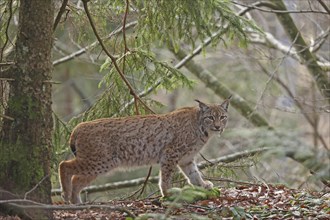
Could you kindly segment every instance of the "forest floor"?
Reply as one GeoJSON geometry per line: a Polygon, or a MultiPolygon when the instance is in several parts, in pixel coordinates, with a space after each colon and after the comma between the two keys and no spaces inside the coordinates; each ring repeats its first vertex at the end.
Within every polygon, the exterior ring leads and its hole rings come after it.
{"type": "MultiPolygon", "coordinates": [[[[57,220],[65,219],[66,220],[91,219],[89,220],[135,219],[315,219],[326,220],[330,219],[330,192],[322,193],[310,192],[303,190],[290,189],[282,185],[260,185],[253,184],[249,185],[244,185],[233,188],[220,188],[220,195],[216,197],[190,202],[182,202],[178,203],[170,202],[160,202],[156,199],[130,200],[118,200],[102,203],[85,204],[81,206],[75,206],[78,210],[58,210],[54,211],[54,218],[57,220]]],[[[0,217],[0,220],[19,220],[19,217],[0,217]]]]}

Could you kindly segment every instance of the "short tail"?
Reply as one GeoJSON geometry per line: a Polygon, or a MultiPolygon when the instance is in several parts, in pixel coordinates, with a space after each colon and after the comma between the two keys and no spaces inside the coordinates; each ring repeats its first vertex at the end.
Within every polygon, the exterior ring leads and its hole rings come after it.
{"type": "Polygon", "coordinates": [[[71,150],[74,155],[75,157],[76,155],[76,148],[74,143],[70,143],[70,146],[71,150]]]}
{"type": "Polygon", "coordinates": [[[70,146],[71,150],[74,155],[75,157],[76,155],[76,149],[75,142],[75,138],[74,131],[71,135],[70,140],[70,146]]]}

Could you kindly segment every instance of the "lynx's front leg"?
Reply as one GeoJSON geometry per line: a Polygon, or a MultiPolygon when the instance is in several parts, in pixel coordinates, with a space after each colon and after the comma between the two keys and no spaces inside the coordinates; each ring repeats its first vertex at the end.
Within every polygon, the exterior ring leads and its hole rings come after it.
{"type": "Polygon", "coordinates": [[[166,163],[162,163],[161,165],[160,174],[159,187],[161,191],[161,193],[163,197],[168,196],[168,189],[172,188],[171,187],[172,177],[174,172],[176,168],[176,163],[175,163],[168,161],[166,163]]]}
{"type": "Polygon", "coordinates": [[[204,181],[201,176],[201,174],[198,169],[196,163],[193,161],[190,162],[185,164],[180,164],[179,166],[182,171],[187,178],[190,184],[200,186],[207,189],[211,189],[213,187],[213,183],[209,181],[204,181]]]}

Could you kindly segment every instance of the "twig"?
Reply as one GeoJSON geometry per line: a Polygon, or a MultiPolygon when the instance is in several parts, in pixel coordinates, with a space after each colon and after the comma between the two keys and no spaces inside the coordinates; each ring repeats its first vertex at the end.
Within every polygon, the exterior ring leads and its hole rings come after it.
{"type": "Polygon", "coordinates": [[[144,191],[147,184],[148,180],[150,177],[152,170],[152,166],[150,166],[148,172],[148,173],[143,185],[139,195],[138,194],[138,198],[141,196],[144,191]]]}
{"type": "Polygon", "coordinates": [[[330,10],[325,3],[321,0],[317,0],[327,12],[330,16],[330,10]]]}
{"type": "MultiPolygon", "coordinates": [[[[0,63],[0,67],[4,66],[8,66],[16,64],[13,62],[2,62],[4,63],[0,63]]],[[[4,47],[3,48],[4,50],[4,47]]]]}
{"type": "MultiPolygon", "coordinates": [[[[126,36],[126,23],[127,17],[129,10],[129,0],[126,0],[126,4],[125,13],[123,19],[123,23],[122,28],[124,47],[124,54],[128,54],[126,53],[129,52],[129,49],[127,45],[126,36]]],[[[138,103],[138,99],[137,99],[136,95],[133,95],[135,108],[136,115],[139,115],[138,103]]],[[[125,74],[125,68],[126,60],[126,56],[124,56],[123,59],[123,63],[122,72],[124,76],[125,74]]]]}
{"type": "Polygon", "coordinates": [[[15,119],[9,116],[8,116],[1,114],[0,113],[0,117],[5,118],[9,120],[14,121],[15,119]]]}
{"type": "Polygon", "coordinates": [[[277,65],[274,70],[270,75],[270,76],[265,85],[262,91],[260,96],[257,101],[255,106],[254,111],[251,112],[251,115],[256,111],[264,95],[264,94],[273,78],[283,62],[288,55],[291,50],[291,49],[295,43],[299,34],[297,34],[295,39],[290,46],[286,54],[282,57],[280,61],[277,65]]]}
{"type": "Polygon", "coordinates": [[[24,194],[24,200],[26,200],[28,195],[29,194],[35,190],[39,185],[40,187],[40,185],[45,179],[49,177],[49,174],[48,174],[42,178],[33,188],[24,194]]]}
{"type": "Polygon", "coordinates": [[[318,36],[315,38],[315,40],[314,44],[311,45],[310,51],[314,53],[317,52],[326,41],[328,37],[330,32],[330,28],[328,27],[326,31],[323,31],[322,29],[322,33],[318,36]]]}
{"type": "Polygon", "coordinates": [[[50,205],[36,202],[31,200],[21,199],[13,199],[11,200],[0,200],[0,204],[8,204],[15,207],[23,209],[33,209],[54,210],[72,210],[93,209],[102,209],[114,211],[118,211],[122,212],[127,213],[129,217],[136,218],[135,214],[125,208],[105,205],[54,205],[50,205]],[[29,205],[18,204],[16,203],[26,203],[29,205]],[[31,205],[28,204],[33,204],[31,205]]]}
{"type": "Polygon", "coordinates": [[[123,28],[122,26],[123,32],[123,38],[125,50],[125,55],[129,50],[129,49],[127,45],[126,36],[126,23],[127,17],[129,10],[129,0],[126,0],[126,7],[124,16],[123,21],[123,28]]]}
{"type": "Polygon", "coordinates": [[[60,21],[61,17],[63,14],[65,12],[68,1],[69,0],[63,0],[62,4],[58,13],[55,19],[53,27],[53,31],[55,30],[60,21]]]}
{"type": "MultiPolygon", "coordinates": [[[[294,48],[289,49],[291,48],[290,47],[283,44],[278,40],[270,33],[269,32],[265,32],[262,38],[261,36],[260,36],[252,38],[249,39],[250,43],[264,45],[270,48],[278,50],[285,54],[289,55],[300,63],[302,64],[306,64],[306,61],[303,61],[297,53],[296,49],[294,48]]],[[[325,42],[330,31],[329,27],[325,32],[316,37],[316,39],[320,39],[319,42],[315,43],[309,47],[311,52],[316,52],[324,42],[325,42]]],[[[324,62],[320,60],[323,58],[318,57],[317,64],[321,66],[321,68],[325,70],[330,69],[330,63],[324,62]]]]}
{"type": "Polygon", "coordinates": [[[220,178],[208,177],[204,175],[203,177],[208,180],[214,181],[225,182],[230,182],[238,184],[249,185],[259,185],[261,184],[247,182],[243,181],[238,181],[225,178],[220,178]]]}
{"type": "MultiPolygon", "coordinates": [[[[279,77],[274,77],[275,81],[285,89],[288,94],[295,102],[297,106],[301,111],[303,115],[309,124],[313,127],[314,127],[314,124],[312,120],[307,113],[308,112],[305,112],[301,103],[296,99],[294,95],[290,89],[279,77]]],[[[317,131],[317,136],[325,149],[328,149],[327,145],[323,137],[317,131]]],[[[263,73],[264,73],[269,76],[271,75],[263,65],[258,61],[259,62],[257,62],[263,73]]]]}
{"type": "Polygon", "coordinates": [[[142,187],[141,187],[130,195],[125,198],[131,198],[137,194],[138,193],[140,194],[136,197],[139,198],[141,196],[144,191],[147,184],[149,180],[151,174],[152,168],[152,166],[150,166],[148,172],[148,173],[143,183],[142,187]]]}
{"type": "Polygon", "coordinates": [[[205,157],[204,155],[200,153],[200,156],[207,162],[212,166],[215,164],[213,163],[206,158],[205,157]]]}

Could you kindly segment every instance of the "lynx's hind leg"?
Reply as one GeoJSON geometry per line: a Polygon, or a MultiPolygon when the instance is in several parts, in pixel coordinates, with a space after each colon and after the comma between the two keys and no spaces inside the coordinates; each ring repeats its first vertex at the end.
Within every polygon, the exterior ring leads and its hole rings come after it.
{"type": "Polygon", "coordinates": [[[71,180],[72,186],[71,203],[76,204],[82,203],[80,196],[80,193],[82,189],[90,184],[90,182],[96,179],[97,175],[86,175],[88,176],[82,175],[73,175],[72,179],[71,180]]]}
{"type": "Polygon", "coordinates": [[[68,203],[69,203],[71,194],[72,192],[72,188],[71,179],[74,173],[74,171],[73,167],[75,163],[76,159],[71,159],[73,160],[66,161],[62,161],[59,165],[59,172],[58,170],[60,182],[62,190],[62,196],[65,202],[68,203]]]}

